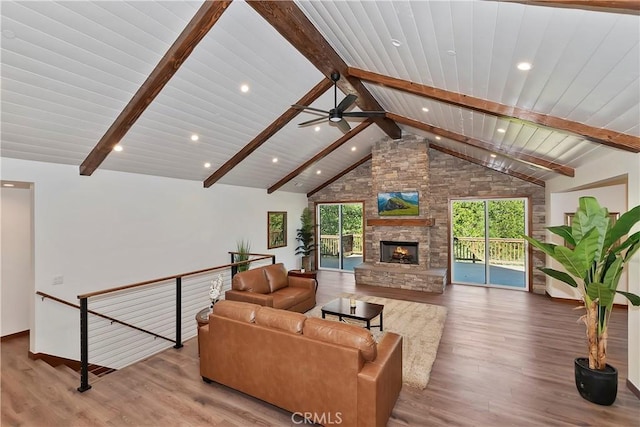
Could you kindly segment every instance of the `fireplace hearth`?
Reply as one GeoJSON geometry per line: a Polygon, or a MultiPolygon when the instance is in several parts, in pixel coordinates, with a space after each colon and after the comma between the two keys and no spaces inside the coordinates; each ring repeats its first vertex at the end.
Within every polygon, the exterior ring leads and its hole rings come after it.
{"type": "Polygon", "coordinates": [[[388,263],[409,264],[419,264],[418,255],[418,242],[396,241],[380,241],[380,262],[388,263]]]}

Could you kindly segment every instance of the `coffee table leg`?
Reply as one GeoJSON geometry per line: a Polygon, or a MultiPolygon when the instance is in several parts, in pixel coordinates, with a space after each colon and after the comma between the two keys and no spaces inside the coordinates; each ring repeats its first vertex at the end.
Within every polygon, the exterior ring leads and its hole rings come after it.
{"type": "Polygon", "coordinates": [[[370,320],[367,320],[366,323],[366,327],[369,331],[370,329],[370,325],[371,327],[370,322],[370,320]]]}
{"type": "Polygon", "coordinates": [[[325,313],[323,310],[322,314],[322,318],[325,319],[325,313]]]}
{"type": "Polygon", "coordinates": [[[380,331],[383,331],[383,312],[381,312],[380,315],[380,331]]]}

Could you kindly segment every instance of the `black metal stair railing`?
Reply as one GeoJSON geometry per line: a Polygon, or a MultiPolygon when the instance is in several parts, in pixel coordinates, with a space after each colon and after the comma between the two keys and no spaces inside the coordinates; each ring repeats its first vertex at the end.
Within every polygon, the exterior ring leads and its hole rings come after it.
{"type": "MultiPolygon", "coordinates": [[[[136,331],[152,337],[172,342],[174,348],[178,349],[182,347],[183,315],[190,315],[189,311],[183,314],[184,297],[184,279],[207,274],[213,274],[226,271],[229,275],[229,283],[238,270],[239,265],[261,264],[269,260],[271,264],[275,263],[275,255],[251,254],[248,260],[234,263],[234,253],[230,252],[232,259],[230,264],[194,271],[89,293],[78,295],[79,305],[74,304],[41,292],[36,292],[39,296],[79,309],[80,315],[80,385],[77,390],[82,393],[92,388],[89,382],[89,357],[90,331],[89,314],[115,325],[119,325],[129,330],[136,331]],[[135,322],[102,313],[95,309],[89,309],[89,302],[93,299],[102,299],[103,307],[114,306],[118,307],[118,300],[141,298],[131,293],[141,294],[156,292],[165,294],[165,300],[174,299],[175,321],[172,328],[175,334],[175,339],[151,330],[152,328],[134,324],[135,322]],[[166,285],[175,282],[173,297],[166,295],[166,285]],[[108,302],[109,297],[117,299],[112,303],[108,302]]],[[[148,304],[131,303],[131,307],[127,307],[127,315],[139,322],[147,319],[145,312],[156,312],[155,307],[149,308],[148,304]],[[139,316],[131,312],[136,310],[140,311],[139,316]]],[[[200,280],[201,289],[189,290],[190,294],[204,294],[207,299],[208,294],[203,287],[208,287],[209,282],[200,280]]],[[[165,310],[165,315],[170,312],[165,310]]]]}

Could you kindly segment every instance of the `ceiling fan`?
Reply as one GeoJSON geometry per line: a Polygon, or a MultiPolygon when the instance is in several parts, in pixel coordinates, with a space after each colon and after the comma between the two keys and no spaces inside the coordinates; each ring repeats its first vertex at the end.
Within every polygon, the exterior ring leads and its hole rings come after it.
{"type": "Polygon", "coordinates": [[[334,83],[334,108],[328,111],[297,104],[292,105],[292,107],[301,110],[315,114],[321,113],[324,117],[314,119],[298,124],[302,127],[322,122],[327,120],[331,123],[336,125],[343,133],[347,133],[351,128],[345,117],[385,117],[386,111],[366,111],[348,112],[347,109],[351,107],[358,97],[352,94],[347,95],[338,105],[337,100],[337,82],[340,78],[340,74],[334,71],[331,75],[331,79],[334,83]]]}

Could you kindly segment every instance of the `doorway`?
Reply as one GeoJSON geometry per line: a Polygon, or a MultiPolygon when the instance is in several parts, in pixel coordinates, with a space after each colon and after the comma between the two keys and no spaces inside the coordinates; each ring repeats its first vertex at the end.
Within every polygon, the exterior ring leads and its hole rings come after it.
{"type": "Polygon", "coordinates": [[[317,205],[317,222],[319,226],[319,269],[329,269],[353,272],[355,266],[361,264],[363,260],[363,202],[353,203],[321,203],[317,205]]]}
{"type": "Polygon", "coordinates": [[[528,202],[526,198],[495,198],[491,199],[474,199],[454,200],[450,201],[451,223],[451,260],[452,282],[457,283],[528,291],[528,264],[525,241],[521,236],[527,234],[528,202]]]}

